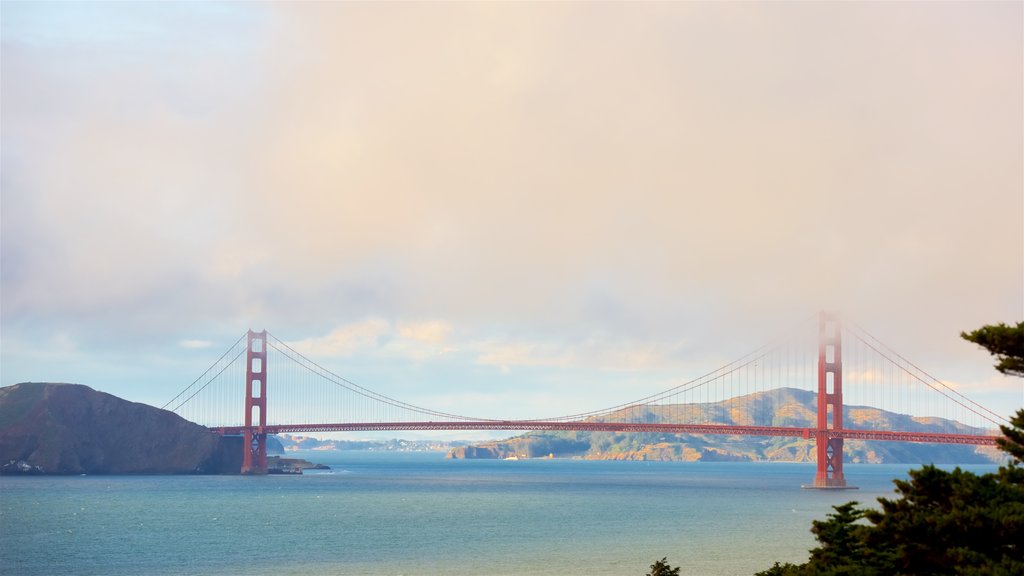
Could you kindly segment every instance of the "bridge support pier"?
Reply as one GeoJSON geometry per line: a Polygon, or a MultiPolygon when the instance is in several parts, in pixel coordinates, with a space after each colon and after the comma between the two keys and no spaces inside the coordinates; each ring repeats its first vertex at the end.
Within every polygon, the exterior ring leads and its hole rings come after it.
{"type": "Polygon", "coordinates": [[[843,471],[843,437],[830,437],[828,430],[843,430],[842,367],[841,340],[841,327],[837,316],[821,311],[819,318],[818,385],[817,408],[817,428],[814,435],[816,447],[817,469],[814,484],[805,488],[832,489],[843,489],[856,488],[847,485],[843,471]]]}
{"type": "Polygon", "coordinates": [[[266,435],[265,431],[266,423],[267,365],[266,331],[256,332],[249,330],[247,337],[248,344],[247,351],[245,416],[245,428],[243,432],[243,460],[241,474],[267,474],[266,435]],[[259,411],[254,424],[253,411],[259,411]]]}

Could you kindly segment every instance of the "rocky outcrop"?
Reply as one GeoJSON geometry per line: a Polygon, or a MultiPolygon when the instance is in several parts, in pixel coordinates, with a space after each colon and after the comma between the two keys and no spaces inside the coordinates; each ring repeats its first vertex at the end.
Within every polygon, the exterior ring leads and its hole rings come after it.
{"type": "Polygon", "coordinates": [[[294,458],[286,458],[279,456],[268,456],[267,461],[268,473],[273,474],[301,474],[305,470],[330,470],[330,467],[322,464],[316,464],[304,459],[294,458]]]}
{"type": "Polygon", "coordinates": [[[240,470],[241,438],[223,438],[171,412],[126,400],[77,384],[22,383],[0,389],[0,473],[89,474],[149,474],[236,473],[240,470]]]}
{"type": "Polygon", "coordinates": [[[532,434],[502,441],[485,442],[474,446],[463,446],[452,449],[446,457],[456,459],[486,459],[529,458],[583,455],[590,447],[589,443],[551,434],[532,434]]]}
{"type": "Polygon", "coordinates": [[[447,458],[458,459],[502,459],[514,456],[518,457],[514,448],[507,443],[493,442],[490,442],[475,446],[465,446],[457,447],[449,451],[447,458]]]}

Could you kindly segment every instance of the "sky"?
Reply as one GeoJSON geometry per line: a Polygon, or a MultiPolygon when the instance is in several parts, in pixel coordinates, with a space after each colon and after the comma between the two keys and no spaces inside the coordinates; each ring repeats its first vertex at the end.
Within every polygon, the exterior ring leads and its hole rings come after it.
{"type": "Polygon", "coordinates": [[[987,352],[958,338],[961,330],[1024,319],[1024,7],[1020,2],[786,3],[207,3],[2,2],[0,78],[0,290],[0,386],[25,381],[74,381],[139,402],[161,405],[198,376],[247,329],[267,329],[349,380],[404,401],[440,410],[513,418],[583,411],[646,396],[725,364],[765,343],[767,335],[820,309],[839,310],[915,363],[1002,415],[1024,406],[1024,382],[996,374],[987,352]]]}

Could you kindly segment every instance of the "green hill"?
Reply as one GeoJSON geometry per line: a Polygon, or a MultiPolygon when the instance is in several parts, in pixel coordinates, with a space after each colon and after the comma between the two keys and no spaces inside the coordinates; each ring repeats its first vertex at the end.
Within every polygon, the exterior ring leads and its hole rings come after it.
{"type": "MultiPolygon", "coordinates": [[[[798,438],[778,437],[596,432],[531,432],[507,440],[488,442],[454,449],[448,453],[450,458],[510,458],[564,457],[609,460],[752,461],[814,462],[814,441],[798,438]]],[[[707,423],[730,425],[797,427],[814,427],[816,418],[817,393],[789,388],[781,388],[714,403],[642,407],[642,414],[628,408],[593,420],[607,422],[642,420],[646,422],[707,423]]],[[[990,463],[1000,461],[1001,455],[995,448],[953,445],[847,440],[844,444],[845,461],[856,463],[990,463]]],[[[922,418],[861,406],[845,406],[844,421],[848,428],[865,429],[986,434],[986,430],[938,418],[922,418]]]]}
{"type": "Polygon", "coordinates": [[[237,473],[241,463],[241,439],[221,437],[171,412],[143,404],[127,401],[82,385],[47,383],[20,383],[0,389],[0,474],[144,474],[237,473]]]}

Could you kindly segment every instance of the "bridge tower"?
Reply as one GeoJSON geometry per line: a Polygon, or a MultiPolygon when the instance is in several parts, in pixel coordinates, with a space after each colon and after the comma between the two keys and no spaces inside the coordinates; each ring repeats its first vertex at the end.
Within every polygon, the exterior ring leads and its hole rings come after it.
{"type": "Polygon", "coordinates": [[[267,361],[266,331],[256,332],[249,330],[247,336],[247,358],[245,404],[245,423],[243,451],[243,461],[241,470],[242,474],[267,474],[267,460],[266,447],[267,435],[265,431],[266,423],[267,361]],[[259,411],[254,421],[253,411],[259,411]]]}
{"type": "Polygon", "coordinates": [[[813,487],[837,489],[847,488],[843,470],[843,437],[829,437],[828,430],[843,430],[842,366],[841,327],[838,316],[822,311],[819,316],[818,385],[817,428],[815,432],[815,438],[817,461],[817,471],[813,487]]]}

